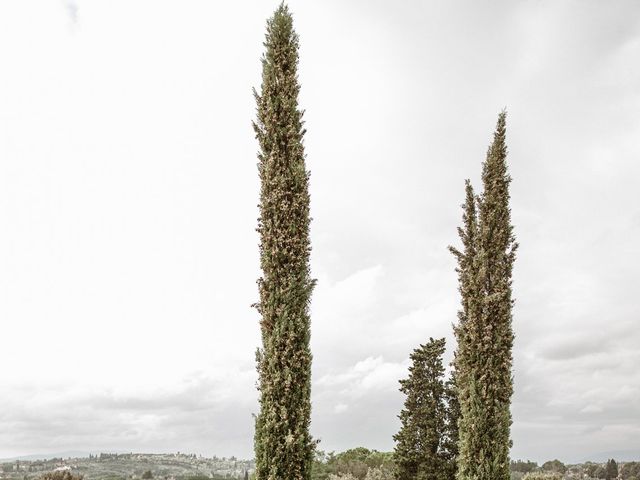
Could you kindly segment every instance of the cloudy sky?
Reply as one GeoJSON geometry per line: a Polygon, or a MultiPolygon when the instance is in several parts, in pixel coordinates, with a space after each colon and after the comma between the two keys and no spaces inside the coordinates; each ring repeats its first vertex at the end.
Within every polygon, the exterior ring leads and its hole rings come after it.
{"type": "MultiPolygon", "coordinates": [[[[499,110],[507,107],[513,218],[520,247],[515,273],[515,342],[514,458],[579,460],[602,451],[640,450],[640,306],[640,208],[637,182],[640,177],[640,3],[634,1],[439,2],[362,0],[290,1],[301,42],[301,104],[307,113],[306,153],[311,174],[313,273],[318,280],[312,306],[314,369],[312,431],[326,451],[362,446],[390,451],[403,399],[396,382],[407,373],[409,351],[432,336],[448,338],[447,361],[454,347],[451,329],[458,305],[455,262],[445,247],[455,242],[465,177],[478,185],[481,166],[499,110]]],[[[250,125],[255,109],[251,89],[259,86],[264,23],[278,3],[259,1],[26,0],[0,4],[0,457],[66,451],[137,451],[252,456],[253,412],[257,411],[253,354],[259,343],[258,316],[249,306],[257,300],[258,255],[256,142],[250,125]]]]}

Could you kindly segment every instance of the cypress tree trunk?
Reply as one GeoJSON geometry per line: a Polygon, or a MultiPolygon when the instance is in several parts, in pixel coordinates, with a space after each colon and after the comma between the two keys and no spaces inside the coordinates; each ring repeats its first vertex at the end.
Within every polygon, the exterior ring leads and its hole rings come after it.
{"type": "Polygon", "coordinates": [[[457,466],[459,451],[459,429],[458,425],[461,414],[460,405],[458,397],[458,376],[456,371],[452,370],[450,378],[445,384],[446,414],[446,431],[443,448],[444,454],[447,460],[448,466],[447,480],[452,480],[456,478],[457,472],[457,466]]]}
{"type": "Polygon", "coordinates": [[[298,50],[298,37],[293,29],[292,18],[287,7],[282,3],[267,24],[265,51],[262,60],[262,83],[260,95],[254,91],[257,104],[257,118],[254,128],[260,147],[258,167],[261,184],[258,227],[262,276],[258,281],[260,300],[257,308],[261,316],[262,347],[256,354],[260,411],[256,418],[254,442],[257,480],[306,480],[310,478],[314,444],[309,432],[311,407],[310,399],[311,377],[310,326],[309,307],[314,281],[310,278],[309,199],[308,187],[309,175],[305,165],[302,112],[298,107],[297,99],[300,88],[297,80],[298,50]]]}
{"type": "Polygon", "coordinates": [[[514,337],[512,327],[512,270],[517,246],[510,219],[509,192],[510,177],[507,172],[506,125],[506,113],[502,112],[499,117],[494,137],[483,166],[482,178],[484,190],[477,204],[477,227],[474,240],[472,224],[466,220],[475,215],[470,200],[470,186],[467,184],[467,200],[465,204],[465,228],[459,231],[465,251],[452,250],[457,257],[462,304],[459,323],[456,329],[458,345],[455,361],[458,377],[460,406],[458,480],[506,480],[510,479],[509,460],[511,415],[510,406],[513,391],[512,372],[512,350],[514,337]]]}
{"type": "Polygon", "coordinates": [[[442,357],[445,350],[445,339],[431,340],[425,345],[420,345],[410,356],[412,363],[409,369],[409,378],[400,381],[401,386],[400,391],[406,395],[404,407],[399,416],[401,423],[401,430],[393,437],[396,442],[394,458],[397,467],[396,476],[398,480],[449,480],[450,463],[446,449],[447,412],[445,383],[443,379],[444,371],[442,357]]]}

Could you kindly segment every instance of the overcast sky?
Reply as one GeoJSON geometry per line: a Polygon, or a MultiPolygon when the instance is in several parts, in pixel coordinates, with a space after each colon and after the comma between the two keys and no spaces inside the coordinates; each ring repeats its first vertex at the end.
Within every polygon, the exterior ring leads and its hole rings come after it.
{"type": "MultiPolygon", "coordinates": [[[[359,446],[391,451],[402,401],[397,382],[406,375],[410,351],[431,336],[448,338],[447,362],[454,348],[451,328],[459,304],[454,261],[446,246],[456,242],[465,177],[478,186],[481,167],[500,109],[507,108],[513,220],[520,247],[514,273],[515,384],[512,457],[578,461],[598,452],[635,449],[640,458],[640,309],[638,305],[640,254],[640,61],[640,3],[636,1],[467,1],[461,2],[293,0],[289,3],[301,42],[301,105],[306,111],[306,154],[311,176],[313,274],[318,280],[312,303],[313,433],[327,452],[359,446]]],[[[257,411],[254,353],[259,343],[258,314],[249,306],[257,300],[258,238],[255,232],[258,200],[257,147],[251,126],[255,111],[251,89],[260,85],[260,61],[265,24],[278,2],[152,1],[29,0],[0,2],[0,457],[71,450],[173,452],[252,457],[253,413],[257,411]]]]}

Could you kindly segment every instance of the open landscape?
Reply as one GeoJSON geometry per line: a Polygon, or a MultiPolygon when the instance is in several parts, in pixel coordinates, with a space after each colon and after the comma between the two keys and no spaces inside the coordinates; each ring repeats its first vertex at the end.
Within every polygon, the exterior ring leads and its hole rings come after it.
{"type": "MultiPolygon", "coordinates": [[[[70,472],[76,475],[81,475],[87,480],[216,480],[254,478],[255,462],[251,460],[211,457],[176,452],[172,454],[114,453],[102,453],[81,457],[75,457],[4,461],[0,465],[0,478],[8,480],[35,480],[47,472],[70,472]]],[[[392,453],[377,452],[363,448],[358,448],[343,452],[327,454],[320,452],[315,459],[312,480],[342,479],[393,479],[392,453]]],[[[556,459],[539,465],[533,461],[511,461],[511,480],[520,480],[529,472],[558,473],[563,480],[609,480],[616,478],[623,480],[640,480],[640,462],[615,462],[615,476],[609,462],[588,462],[566,465],[556,459]]]]}
{"type": "Polygon", "coordinates": [[[640,480],[640,207],[637,184],[640,174],[640,1],[634,0],[491,1],[265,0],[28,0],[0,4],[0,480],[640,480]]]}
{"type": "Polygon", "coordinates": [[[234,478],[244,478],[245,472],[252,472],[255,466],[253,461],[241,460],[234,458],[209,458],[176,452],[175,454],[113,453],[103,453],[91,454],[84,457],[52,458],[43,459],[6,461],[0,465],[1,470],[0,478],[15,480],[27,480],[39,478],[43,473],[68,471],[76,475],[81,475],[87,480],[125,480],[130,479],[147,480],[151,479],[166,480],[194,480],[234,478]]]}

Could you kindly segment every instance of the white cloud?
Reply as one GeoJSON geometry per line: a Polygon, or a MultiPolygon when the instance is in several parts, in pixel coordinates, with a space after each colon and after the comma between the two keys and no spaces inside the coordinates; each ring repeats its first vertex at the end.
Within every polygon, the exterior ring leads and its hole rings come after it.
{"type": "Polygon", "coordinates": [[[381,357],[368,357],[360,361],[345,371],[334,374],[327,374],[321,377],[315,384],[319,387],[339,388],[341,394],[350,397],[359,397],[371,394],[372,391],[386,390],[395,392],[398,388],[398,380],[406,375],[408,366],[407,362],[397,363],[387,362],[381,357]]]}

